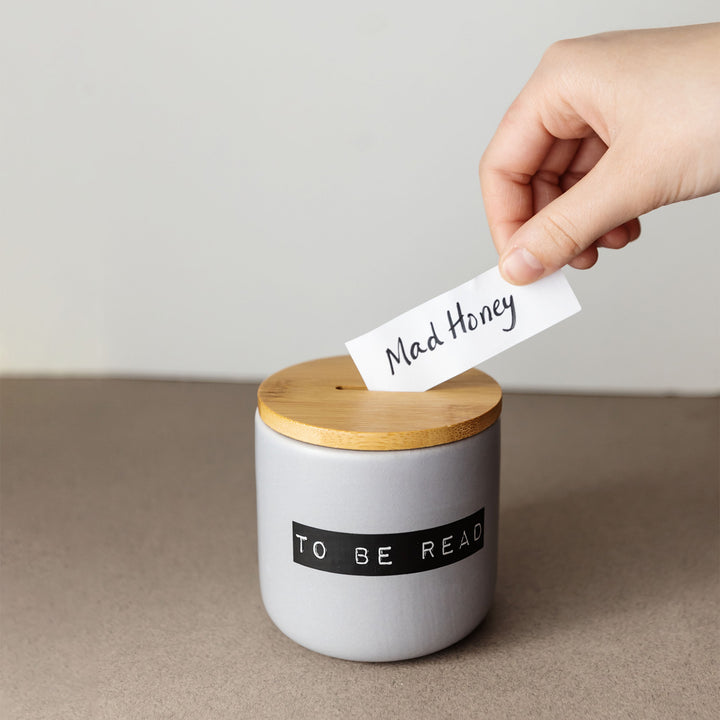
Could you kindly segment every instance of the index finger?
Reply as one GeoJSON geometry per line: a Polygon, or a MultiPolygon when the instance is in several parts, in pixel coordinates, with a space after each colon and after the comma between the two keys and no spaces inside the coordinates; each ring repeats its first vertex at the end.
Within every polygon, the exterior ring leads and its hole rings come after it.
{"type": "Polygon", "coordinates": [[[545,127],[538,112],[521,94],[510,107],[501,121],[480,162],[480,182],[487,219],[495,246],[500,254],[504,252],[512,236],[534,213],[531,180],[550,152],[556,139],[545,127]]]}

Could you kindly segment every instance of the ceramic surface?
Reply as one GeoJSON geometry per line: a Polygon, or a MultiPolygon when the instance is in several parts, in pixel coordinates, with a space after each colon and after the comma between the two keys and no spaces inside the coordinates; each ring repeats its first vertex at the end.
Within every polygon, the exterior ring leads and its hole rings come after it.
{"type": "Polygon", "coordinates": [[[496,577],[499,475],[499,421],[479,434],[453,443],[427,448],[393,451],[356,451],[317,446],[291,439],[267,427],[256,413],[256,469],[260,581],[263,600],[269,616],[284,633],[303,646],[328,655],[351,660],[382,661],[406,659],[432,653],[461,639],[478,625],[491,605],[496,577]],[[335,552],[336,564],[329,566],[335,552]],[[339,542],[345,554],[338,554],[339,542]]]}

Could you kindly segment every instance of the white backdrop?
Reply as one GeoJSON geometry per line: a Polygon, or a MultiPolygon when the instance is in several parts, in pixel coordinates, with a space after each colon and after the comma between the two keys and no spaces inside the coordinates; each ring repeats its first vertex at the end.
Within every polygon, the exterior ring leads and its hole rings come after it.
{"type": "MultiPolygon", "coordinates": [[[[477,177],[477,161],[505,110],[552,40],[613,29],[717,21],[718,0],[653,0],[470,2],[244,2],[240,0],[127,0],[123,2],[28,0],[2,6],[0,21],[0,332],[2,371],[7,374],[97,374],[254,379],[304,359],[345,352],[343,342],[491,267],[497,262],[483,212],[477,177]]],[[[705,393],[720,390],[719,250],[720,199],[716,196],[661,210],[645,218],[642,238],[626,251],[605,251],[595,270],[568,273],[584,311],[482,366],[512,389],[705,393]]]]}

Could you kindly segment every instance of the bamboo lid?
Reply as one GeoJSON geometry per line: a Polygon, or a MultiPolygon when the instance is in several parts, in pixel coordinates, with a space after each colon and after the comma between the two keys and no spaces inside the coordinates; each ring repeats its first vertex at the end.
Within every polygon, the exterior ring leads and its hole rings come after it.
{"type": "Polygon", "coordinates": [[[258,407],[260,416],[266,425],[283,435],[312,444],[329,447],[362,450],[394,450],[420,448],[449,443],[475,435],[492,425],[500,417],[502,394],[501,387],[489,376],[475,368],[422,393],[368,391],[350,356],[339,356],[306,362],[277,372],[263,382],[258,389],[258,407]]]}

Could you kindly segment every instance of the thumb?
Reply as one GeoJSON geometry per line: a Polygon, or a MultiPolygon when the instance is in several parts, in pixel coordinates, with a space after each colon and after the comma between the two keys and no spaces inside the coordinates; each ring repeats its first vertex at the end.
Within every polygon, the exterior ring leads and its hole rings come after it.
{"type": "Polygon", "coordinates": [[[527,284],[554,272],[584,253],[601,237],[638,216],[643,205],[640,188],[628,180],[636,174],[628,172],[627,166],[617,161],[611,147],[582,179],[543,208],[519,228],[510,239],[506,250],[500,259],[500,270],[505,279],[514,284],[527,284]]]}

